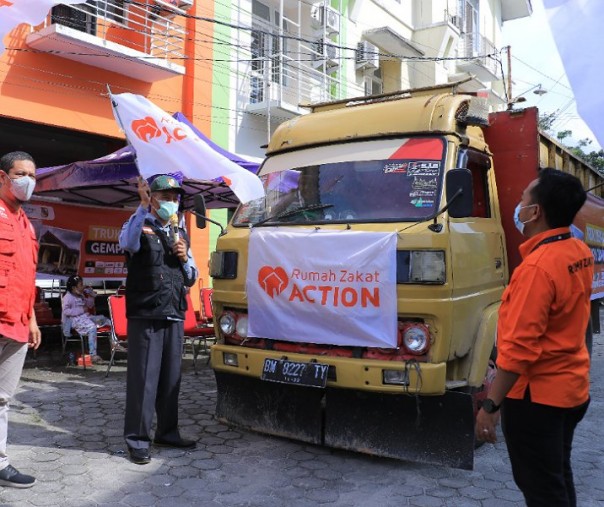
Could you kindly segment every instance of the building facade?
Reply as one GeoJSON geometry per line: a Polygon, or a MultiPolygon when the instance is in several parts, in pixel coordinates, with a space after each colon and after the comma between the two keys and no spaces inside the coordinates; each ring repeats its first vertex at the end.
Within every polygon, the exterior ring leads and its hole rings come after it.
{"type": "Polygon", "coordinates": [[[530,0],[340,0],[310,2],[306,0],[241,0],[234,4],[216,4],[217,14],[231,25],[216,43],[216,65],[223,69],[219,83],[215,81],[213,103],[215,115],[226,130],[228,125],[231,149],[260,156],[271,132],[283,121],[307,112],[301,104],[380,94],[471,78],[461,88],[466,91],[485,90],[493,107],[506,103],[503,76],[506,54],[502,52],[501,29],[504,22],[531,15],[530,0]]]}
{"type": "MultiPolygon", "coordinates": [[[[19,149],[30,152],[41,167],[103,157],[126,144],[114,118],[107,92],[141,94],[169,113],[180,111],[219,146],[242,155],[262,157],[271,132],[282,122],[307,112],[303,104],[392,92],[470,78],[463,86],[466,91],[486,90],[493,105],[505,103],[503,76],[505,56],[501,47],[501,29],[503,22],[532,14],[529,0],[239,0],[233,3],[220,0],[89,0],[72,6],[56,5],[41,26],[20,25],[3,40],[7,48],[0,58],[0,153],[19,149]]],[[[207,284],[207,256],[214,243],[217,227],[193,232],[197,260],[207,284]]],[[[226,220],[226,211],[213,212],[214,219],[226,220]]]]}

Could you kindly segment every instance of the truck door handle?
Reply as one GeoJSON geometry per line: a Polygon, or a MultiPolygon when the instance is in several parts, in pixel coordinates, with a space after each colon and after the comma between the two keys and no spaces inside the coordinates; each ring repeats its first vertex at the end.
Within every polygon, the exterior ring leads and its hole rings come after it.
{"type": "Polygon", "coordinates": [[[501,268],[503,264],[501,259],[495,259],[495,265],[496,269],[500,269],[501,268]]]}

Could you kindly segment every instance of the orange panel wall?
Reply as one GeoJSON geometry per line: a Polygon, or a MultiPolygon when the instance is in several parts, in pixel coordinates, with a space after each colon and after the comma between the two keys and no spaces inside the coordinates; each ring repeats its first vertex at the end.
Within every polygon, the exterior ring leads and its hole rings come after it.
{"type": "MultiPolygon", "coordinates": [[[[4,39],[7,49],[0,57],[0,116],[118,138],[124,138],[114,118],[107,93],[107,84],[113,93],[128,92],[145,96],[170,114],[180,110],[206,135],[210,134],[211,119],[209,114],[212,95],[212,44],[202,43],[199,39],[201,33],[205,39],[211,39],[212,24],[178,15],[174,20],[186,26],[187,30],[184,43],[185,59],[174,62],[185,66],[186,74],[153,83],[148,83],[54,55],[32,51],[25,45],[25,39],[32,29],[27,25],[20,25],[4,39]]],[[[195,259],[205,284],[208,280],[207,267],[209,251],[209,237],[206,229],[192,233],[195,259]]],[[[131,45],[140,45],[141,33],[126,34],[123,28],[109,27],[109,38],[122,39],[130,37],[131,45]]],[[[213,17],[213,7],[211,3],[204,7],[204,16],[213,17]]],[[[195,308],[199,308],[198,290],[193,290],[192,294],[195,308]]],[[[196,3],[187,13],[195,16],[198,10],[196,3]]],[[[66,154],[65,163],[73,161],[66,154]]]]}

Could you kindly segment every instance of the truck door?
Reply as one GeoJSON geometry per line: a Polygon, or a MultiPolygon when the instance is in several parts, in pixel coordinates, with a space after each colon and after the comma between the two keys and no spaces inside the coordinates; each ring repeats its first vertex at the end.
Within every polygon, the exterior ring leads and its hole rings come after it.
{"type": "Polygon", "coordinates": [[[495,198],[496,190],[491,172],[491,162],[488,155],[470,148],[461,148],[456,166],[469,169],[473,175],[474,204],[472,216],[462,219],[450,219],[452,269],[453,277],[453,297],[459,302],[454,325],[466,326],[465,332],[454,332],[452,336],[458,336],[460,341],[452,344],[456,354],[463,356],[472,345],[482,312],[485,307],[499,300],[507,277],[507,267],[504,254],[503,234],[495,198]]]}

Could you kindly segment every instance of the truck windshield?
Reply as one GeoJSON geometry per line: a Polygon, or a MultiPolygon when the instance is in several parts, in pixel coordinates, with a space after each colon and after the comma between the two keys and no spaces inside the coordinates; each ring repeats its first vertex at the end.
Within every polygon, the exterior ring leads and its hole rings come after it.
{"type": "Polygon", "coordinates": [[[240,206],[233,219],[233,225],[238,226],[288,224],[406,221],[416,221],[430,218],[437,212],[440,199],[445,152],[445,141],[441,138],[426,137],[372,141],[321,147],[276,156],[268,158],[259,174],[265,188],[265,197],[240,206]]]}

